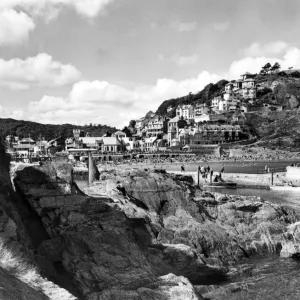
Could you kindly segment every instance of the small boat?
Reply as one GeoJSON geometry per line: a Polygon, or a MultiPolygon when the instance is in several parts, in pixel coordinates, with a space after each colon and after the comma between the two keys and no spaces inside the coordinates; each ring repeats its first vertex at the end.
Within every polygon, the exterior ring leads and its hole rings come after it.
{"type": "Polygon", "coordinates": [[[237,188],[237,184],[232,182],[213,182],[211,183],[205,183],[204,182],[203,187],[207,187],[222,188],[226,188],[235,189],[237,188]]]}

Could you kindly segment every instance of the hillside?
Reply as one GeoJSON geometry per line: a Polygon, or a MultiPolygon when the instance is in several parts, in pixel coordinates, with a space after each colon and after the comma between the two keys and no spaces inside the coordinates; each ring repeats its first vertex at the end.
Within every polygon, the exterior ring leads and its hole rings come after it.
{"type": "Polygon", "coordinates": [[[107,132],[114,132],[118,130],[113,127],[102,125],[93,126],[92,124],[84,126],[77,126],[70,124],[55,125],[49,124],[42,124],[34,122],[20,120],[8,119],[0,119],[0,138],[6,137],[8,135],[13,135],[21,137],[28,137],[29,133],[34,140],[41,136],[48,140],[61,136],[65,138],[69,137],[73,135],[72,131],[75,127],[85,131],[89,132],[91,136],[101,136],[107,132]]]}
{"type": "Polygon", "coordinates": [[[293,110],[288,110],[280,112],[272,112],[264,115],[258,114],[248,114],[247,118],[247,122],[250,128],[252,128],[255,134],[259,137],[260,141],[257,143],[260,145],[269,148],[281,149],[293,151],[299,151],[300,145],[300,124],[299,111],[295,109],[293,110]]]}
{"type": "Polygon", "coordinates": [[[211,99],[216,96],[220,95],[225,86],[228,81],[224,80],[221,80],[215,84],[211,83],[207,85],[204,89],[199,92],[195,94],[190,93],[189,95],[181,97],[170,99],[163,102],[159,107],[156,112],[157,114],[162,115],[166,115],[167,113],[167,108],[171,106],[172,108],[176,108],[179,105],[184,104],[188,104],[205,103],[210,104],[211,99]]]}
{"type": "MultiPolygon", "coordinates": [[[[259,144],[268,148],[274,148],[298,151],[300,146],[300,121],[299,117],[300,93],[300,73],[297,69],[293,71],[283,71],[276,74],[257,75],[256,79],[259,86],[257,93],[257,99],[255,105],[258,109],[257,111],[245,114],[247,119],[245,126],[248,131],[259,138],[259,144]],[[282,107],[283,111],[277,111],[277,107],[282,107]],[[264,108],[267,104],[271,108],[264,108]]],[[[214,84],[210,83],[201,91],[195,94],[191,94],[181,97],[164,101],[158,108],[156,113],[160,115],[166,115],[170,117],[175,116],[175,108],[181,104],[187,104],[206,103],[210,105],[212,98],[221,94],[227,81],[222,80],[214,84]],[[167,113],[167,108],[171,106],[173,109],[167,113]]]]}

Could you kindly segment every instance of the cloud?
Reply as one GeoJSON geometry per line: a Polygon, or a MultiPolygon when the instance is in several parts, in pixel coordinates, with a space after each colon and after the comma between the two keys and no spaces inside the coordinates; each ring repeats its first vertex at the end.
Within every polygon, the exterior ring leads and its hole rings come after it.
{"type": "Polygon", "coordinates": [[[198,56],[196,54],[189,56],[179,56],[178,54],[171,57],[171,61],[172,61],[177,65],[179,66],[192,65],[198,62],[198,56]]]}
{"type": "Polygon", "coordinates": [[[49,54],[41,53],[34,57],[30,57],[24,60],[17,58],[7,61],[0,58],[0,85],[8,87],[11,89],[28,89],[30,85],[49,87],[63,86],[75,82],[80,78],[81,74],[75,67],[69,64],[62,64],[61,62],[55,61],[53,59],[49,54]]]}
{"type": "Polygon", "coordinates": [[[248,55],[251,54],[254,56],[248,56],[241,59],[233,62],[230,66],[229,70],[225,78],[234,79],[239,77],[243,73],[247,71],[254,73],[258,73],[261,69],[262,66],[269,62],[269,63],[273,64],[277,62],[281,65],[281,69],[287,69],[290,67],[294,67],[294,69],[300,69],[300,49],[289,45],[283,42],[272,42],[274,43],[262,44],[253,44],[248,48],[245,51],[248,55]],[[278,47],[274,47],[275,44],[278,47]],[[261,56],[258,55],[261,54],[261,56]]]}
{"type": "Polygon", "coordinates": [[[71,8],[75,10],[77,14],[81,15],[85,17],[92,18],[96,17],[100,12],[104,10],[107,5],[114,1],[112,0],[0,0],[0,10],[2,10],[14,8],[18,8],[26,11],[31,14],[38,15],[47,15],[50,11],[52,14],[54,9],[65,7],[71,8]]]}
{"type": "Polygon", "coordinates": [[[257,42],[252,44],[247,48],[243,51],[244,55],[247,56],[257,57],[266,56],[277,55],[281,54],[289,48],[290,48],[288,44],[286,42],[280,41],[277,41],[273,42],[264,44],[258,43],[257,42]]]}
{"type": "Polygon", "coordinates": [[[15,10],[9,9],[10,10],[0,11],[0,46],[6,46],[11,45],[20,44],[26,40],[27,40],[29,34],[35,27],[34,21],[26,14],[23,12],[16,12],[15,10]]]}
{"type": "Polygon", "coordinates": [[[0,0],[0,46],[8,46],[20,44],[27,40],[30,32],[34,30],[35,26],[34,17],[41,17],[47,23],[56,18],[64,7],[73,9],[77,14],[87,18],[95,18],[99,13],[104,11],[105,7],[115,0],[0,0]]]}
{"type": "Polygon", "coordinates": [[[185,23],[178,20],[171,22],[170,27],[174,30],[181,32],[187,32],[195,30],[197,26],[197,22],[196,21],[192,22],[185,23]]]}
{"type": "Polygon", "coordinates": [[[223,22],[215,23],[214,26],[215,30],[223,32],[229,29],[229,28],[231,24],[231,22],[230,21],[227,21],[223,22]]]}
{"type": "Polygon", "coordinates": [[[191,92],[195,93],[211,82],[215,82],[221,79],[220,77],[205,71],[195,77],[180,81],[166,78],[161,78],[153,85],[141,85],[132,90],[104,81],[81,81],[74,84],[66,97],[61,97],[46,95],[39,100],[30,102],[27,107],[23,108],[22,115],[19,110],[6,111],[3,116],[10,115],[19,115],[28,120],[56,124],[69,122],[75,124],[99,123],[111,125],[120,128],[128,124],[129,120],[139,118],[150,110],[155,111],[163,101],[172,98],[186,95],[191,92]]]}

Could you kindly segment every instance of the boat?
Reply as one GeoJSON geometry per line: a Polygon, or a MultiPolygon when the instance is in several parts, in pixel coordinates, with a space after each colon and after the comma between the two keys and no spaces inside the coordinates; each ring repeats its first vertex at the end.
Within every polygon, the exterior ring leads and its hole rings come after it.
{"type": "Polygon", "coordinates": [[[237,183],[229,182],[213,182],[211,183],[205,183],[204,182],[203,187],[208,187],[221,188],[225,188],[236,189],[237,187],[237,183]]]}

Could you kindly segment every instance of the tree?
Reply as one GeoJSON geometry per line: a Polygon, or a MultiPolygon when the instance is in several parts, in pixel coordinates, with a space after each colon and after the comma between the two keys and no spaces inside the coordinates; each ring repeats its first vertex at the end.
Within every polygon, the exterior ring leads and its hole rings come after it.
{"type": "Polygon", "coordinates": [[[124,132],[125,133],[127,137],[131,137],[132,136],[131,132],[126,125],[122,130],[122,132],[124,132]]]}
{"type": "Polygon", "coordinates": [[[279,63],[277,62],[276,61],[272,67],[271,67],[270,71],[273,73],[277,73],[280,69],[281,67],[279,63]]]}
{"type": "Polygon", "coordinates": [[[129,127],[134,128],[135,128],[136,124],[136,121],[135,120],[131,120],[129,123],[129,127]]]}
{"type": "Polygon", "coordinates": [[[266,74],[270,73],[269,72],[271,67],[272,67],[270,63],[267,63],[266,65],[261,68],[265,71],[266,74]]]}

